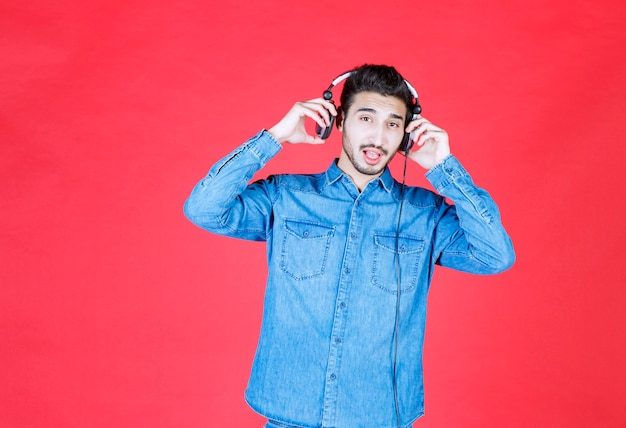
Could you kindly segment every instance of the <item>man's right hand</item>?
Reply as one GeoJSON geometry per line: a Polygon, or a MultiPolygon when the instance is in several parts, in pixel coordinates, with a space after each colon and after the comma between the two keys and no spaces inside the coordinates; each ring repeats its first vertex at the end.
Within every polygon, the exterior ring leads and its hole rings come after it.
{"type": "Polygon", "coordinates": [[[283,119],[267,131],[280,143],[286,142],[294,144],[300,143],[317,144],[321,144],[326,142],[318,136],[308,134],[305,128],[305,119],[308,117],[314,120],[317,124],[323,128],[329,126],[330,122],[331,116],[337,116],[337,110],[333,103],[322,98],[317,98],[311,100],[297,103],[293,106],[283,119]]]}

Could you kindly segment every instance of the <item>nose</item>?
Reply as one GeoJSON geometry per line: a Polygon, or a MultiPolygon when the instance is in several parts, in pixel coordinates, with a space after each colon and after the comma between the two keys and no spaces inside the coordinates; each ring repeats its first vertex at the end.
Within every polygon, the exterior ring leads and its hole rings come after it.
{"type": "Polygon", "coordinates": [[[370,143],[371,143],[377,146],[381,146],[385,145],[386,141],[385,136],[385,128],[383,124],[377,124],[371,127],[369,137],[370,143]]]}

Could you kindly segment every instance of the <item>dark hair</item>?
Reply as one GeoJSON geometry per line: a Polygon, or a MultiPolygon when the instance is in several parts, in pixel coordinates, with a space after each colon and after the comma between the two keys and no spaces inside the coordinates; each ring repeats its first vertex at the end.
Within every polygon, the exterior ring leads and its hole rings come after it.
{"type": "Polygon", "coordinates": [[[385,96],[393,96],[398,98],[405,102],[407,109],[407,121],[412,115],[413,105],[413,97],[405,82],[404,78],[400,74],[394,67],[383,65],[376,65],[366,64],[352,70],[352,74],[346,79],[343,88],[340,99],[342,109],[345,115],[354,101],[354,97],[361,92],[373,92],[385,96]]]}

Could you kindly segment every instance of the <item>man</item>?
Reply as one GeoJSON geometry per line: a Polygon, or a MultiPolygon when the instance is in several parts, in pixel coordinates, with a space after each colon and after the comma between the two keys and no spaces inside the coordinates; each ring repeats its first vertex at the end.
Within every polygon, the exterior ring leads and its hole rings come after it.
{"type": "Polygon", "coordinates": [[[344,83],[340,108],[323,98],[297,103],[275,126],[256,135],[218,163],[194,189],[185,206],[185,213],[194,224],[217,234],[267,242],[268,274],[261,333],[246,394],[248,405],[269,419],[267,427],[408,427],[423,414],[423,381],[422,358],[427,295],[435,264],[478,274],[498,273],[511,267],[515,257],[510,240],[501,223],[497,206],[485,191],[477,187],[455,157],[451,155],[447,133],[419,115],[414,115],[415,100],[405,79],[391,66],[366,65],[353,70],[344,83]],[[324,173],[309,175],[277,175],[248,185],[251,177],[281,150],[283,143],[324,143],[318,135],[308,135],[304,123],[308,117],[325,129],[336,119],[343,141],[341,154],[324,173]],[[404,186],[392,178],[387,165],[398,150],[406,132],[415,143],[411,151],[403,153],[427,171],[426,176],[440,195],[421,188],[404,186]]]}

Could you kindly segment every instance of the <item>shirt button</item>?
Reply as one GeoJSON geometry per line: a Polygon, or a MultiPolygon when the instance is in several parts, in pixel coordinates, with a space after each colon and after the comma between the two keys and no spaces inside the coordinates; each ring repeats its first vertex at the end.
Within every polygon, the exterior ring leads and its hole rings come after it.
{"type": "Polygon", "coordinates": [[[351,271],[349,268],[345,268],[345,273],[349,274],[351,271]]]}
{"type": "Polygon", "coordinates": [[[346,307],[346,304],[343,302],[340,303],[340,308],[342,308],[342,309],[346,307]]]}
{"type": "Polygon", "coordinates": [[[356,233],[351,233],[351,235],[350,235],[352,239],[356,239],[357,235],[356,233]]]}
{"type": "Polygon", "coordinates": [[[338,337],[336,339],[335,337],[335,342],[338,344],[342,342],[342,339],[338,337]]]}
{"type": "Polygon", "coordinates": [[[329,376],[330,380],[334,380],[336,379],[336,375],[334,373],[329,376]]]}

